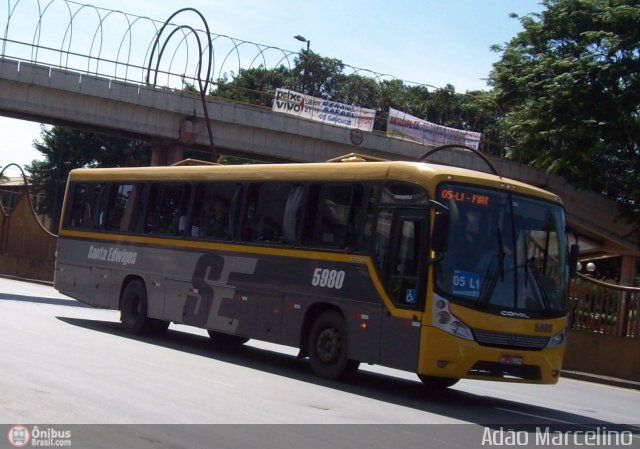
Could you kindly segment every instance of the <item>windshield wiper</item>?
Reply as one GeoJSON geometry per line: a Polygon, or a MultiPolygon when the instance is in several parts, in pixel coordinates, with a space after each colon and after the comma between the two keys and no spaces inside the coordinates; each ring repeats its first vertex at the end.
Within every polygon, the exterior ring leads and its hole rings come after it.
{"type": "Polygon", "coordinates": [[[498,269],[499,261],[493,256],[491,261],[487,269],[483,278],[481,289],[479,297],[479,303],[484,304],[488,303],[494,290],[497,281],[498,269]]]}
{"type": "Polygon", "coordinates": [[[524,279],[524,287],[527,288],[528,286],[529,268],[528,247],[527,249],[528,244],[527,239],[525,235],[523,235],[523,239],[524,243],[523,245],[524,255],[524,270],[525,274],[524,279]]]}
{"type": "Polygon", "coordinates": [[[488,303],[495,288],[498,276],[499,274],[501,282],[504,282],[505,270],[504,264],[505,258],[505,254],[501,230],[497,229],[498,251],[497,260],[494,255],[486,271],[484,278],[486,282],[483,281],[479,298],[479,303],[484,304],[488,303]]]}
{"type": "Polygon", "coordinates": [[[504,282],[505,269],[504,266],[505,254],[503,242],[502,233],[498,227],[497,233],[498,243],[499,270],[501,282],[504,282]]]}
{"type": "Polygon", "coordinates": [[[540,293],[544,307],[545,311],[550,311],[551,309],[551,305],[549,301],[547,293],[542,284],[539,278],[537,273],[534,272],[532,276],[535,282],[537,288],[540,293]]]}
{"type": "MultiPolygon", "coordinates": [[[[540,294],[545,310],[548,311],[552,308],[551,307],[547,294],[540,280],[538,271],[534,268],[532,271],[529,266],[528,245],[527,239],[526,235],[523,235],[524,245],[523,244],[524,256],[524,262],[523,266],[524,272],[524,287],[528,289],[529,280],[529,276],[531,275],[540,294]]],[[[546,262],[547,254],[545,251],[544,259],[546,262]]]]}

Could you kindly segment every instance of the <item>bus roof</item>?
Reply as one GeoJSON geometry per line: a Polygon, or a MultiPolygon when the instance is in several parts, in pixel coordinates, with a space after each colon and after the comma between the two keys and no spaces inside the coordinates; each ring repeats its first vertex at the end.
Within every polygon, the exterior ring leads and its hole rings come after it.
{"type": "Polygon", "coordinates": [[[378,180],[393,179],[416,183],[424,186],[432,195],[438,184],[445,181],[472,184],[512,191],[556,202],[562,202],[558,196],[550,192],[522,182],[488,173],[452,166],[421,162],[395,161],[377,161],[373,162],[341,162],[223,165],[185,165],[142,167],[77,169],[70,171],[69,181],[147,181],[156,180],[179,181],[277,181],[329,181],[378,180]]]}

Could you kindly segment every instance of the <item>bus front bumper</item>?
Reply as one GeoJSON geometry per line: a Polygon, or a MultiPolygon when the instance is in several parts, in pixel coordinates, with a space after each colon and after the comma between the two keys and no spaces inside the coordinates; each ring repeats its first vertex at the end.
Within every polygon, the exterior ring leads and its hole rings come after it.
{"type": "Polygon", "coordinates": [[[546,384],[555,384],[559,379],[566,345],[554,348],[546,348],[539,350],[525,350],[510,348],[500,348],[483,346],[474,341],[462,339],[430,326],[426,326],[422,328],[421,345],[421,351],[418,368],[418,374],[430,376],[514,382],[546,384]]]}

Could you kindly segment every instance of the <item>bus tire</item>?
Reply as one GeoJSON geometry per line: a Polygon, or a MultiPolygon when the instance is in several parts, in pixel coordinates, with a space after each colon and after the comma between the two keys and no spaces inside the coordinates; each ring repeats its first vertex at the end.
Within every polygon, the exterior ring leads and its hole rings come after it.
{"type": "Polygon", "coordinates": [[[310,330],[308,344],[308,353],[311,367],[314,374],[325,379],[334,380],[347,377],[357,371],[360,362],[348,359],[348,342],[346,328],[343,317],[337,312],[332,310],[323,312],[315,319],[310,330]]]}
{"type": "Polygon", "coordinates": [[[126,284],[121,296],[120,308],[121,314],[121,321],[126,330],[135,335],[162,335],[167,329],[170,324],[166,321],[149,318],[147,315],[147,298],[146,289],[143,282],[138,279],[134,279],[126,284]]]}
{"type": "Polygon", "coordinates": [[[237,335],[228,334],[211,330],[207,330],[212,344],[214,347],[223,349],[226,348],[231,348],[240,346],[248,342],[251,338],[244,337],[237,335]]]}
{"type": "Polygon", "coordinates": [[[418,374],[418,376],[421,381],[426,388],[433,391],[442,390],[450,387],[456,384],[460,380],[456,378],[451,378],[432,376],[418,374]]]}

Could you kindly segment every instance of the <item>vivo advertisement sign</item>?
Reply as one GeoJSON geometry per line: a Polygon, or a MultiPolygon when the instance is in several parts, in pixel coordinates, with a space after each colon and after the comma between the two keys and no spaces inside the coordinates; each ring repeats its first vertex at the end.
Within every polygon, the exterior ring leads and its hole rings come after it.
{"type": "Polygon", "coordinates": [[[328,124],[372,132],[375,116],[375,110],[360,107],[331,101],[307,95],[294,91],[286,89],[276,89],[276,96],[272,110],[276,112],[284,113],[328,124]]]}

